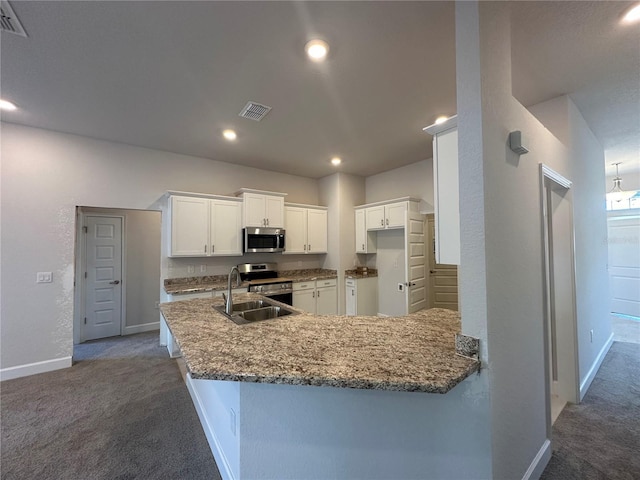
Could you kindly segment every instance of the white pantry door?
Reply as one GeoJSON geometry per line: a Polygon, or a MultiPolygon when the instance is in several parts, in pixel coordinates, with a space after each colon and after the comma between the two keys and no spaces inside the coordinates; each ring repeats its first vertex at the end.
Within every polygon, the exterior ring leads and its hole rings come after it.
{"type": "Polygon", "coordinates": [[[122,218],[116,217],[94,216],[87,216],[85,224],[86,228],[86,302],[82,341],[112,336],[121,335],[122,303],[122,218]]]}
{"type": "Polygon", "coordinates": [[[407,212],[407,216],[405,225],[405,250],[408,279],[406,301],[407,301],[406,312],[413,313],[427,307],[425,237],[425,220],[422,214],[415,212],[407,212]]]}
{"type": "Polygon", "coordinates": [[[640,215],[616,215],[611,211],[608,220],[608,241],[609,269],[611,296],[611,312],[636,317],[640,317],[640,215]]]}

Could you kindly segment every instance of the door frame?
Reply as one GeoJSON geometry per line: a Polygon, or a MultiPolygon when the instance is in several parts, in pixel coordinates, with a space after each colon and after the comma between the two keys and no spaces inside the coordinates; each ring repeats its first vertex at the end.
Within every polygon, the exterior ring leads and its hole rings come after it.
{"type": "MultiPolygon", "coordinates": [[[[550,181],[557,187],[567,190],[572,189],[573,182],[566,178],[543,163],[539,163],[541,236],[542,250],[543,294],[544,365],[545,375],[545,395],[547,426],[547,437],[551,438],[552,427],[551,408],[551,378],[550,351],[551,347],[549,339],[552,333],[551,328],[551,319],[548,314],[550,307],[549,293],[552,286],[548,262],[548,258],[552,258],[552,250],[547,242],[548,235],[547,212],[547,188],[544,181],[550,181]]],[[[571,207],[569,215],[571,223],[569,243],[570,257],[570,287],[572,294],[572,315],[570,319],[571,324],[572,338],[562,344],[564,348],[569,348],[573,351],[563,358],[569,358],[568,363],[563,366],[574,373],[574,379],[568,386],[571,391],[572,398],[564,399],[575,404],[580,403],[580,380],[579,375],[576,297],[575,246],[575,232],[573,218],[573,211],[571,207]]]]}
{"type": "Polygon", "coordinates": [[[121,219],[122,224],[121,243],[121,266],[122,270],[121,289],[121,309],[120,336],[122,336],[126,325],[126,250],[126,216],[122,215],[102,213],[97,213],[89,211],[93,207],[88,207],[76,206],[76,245],[74,262],[75,266],[74,289],[74,310],[73,341],[74,345],[84,342],[84,327],[83,320],[86,315],[86,282],[84,276],[86,269],[87,262],[86,253],[86,238],[84,230],[85,218],[91,216],[100,217],[117,218],[121,219]]]}

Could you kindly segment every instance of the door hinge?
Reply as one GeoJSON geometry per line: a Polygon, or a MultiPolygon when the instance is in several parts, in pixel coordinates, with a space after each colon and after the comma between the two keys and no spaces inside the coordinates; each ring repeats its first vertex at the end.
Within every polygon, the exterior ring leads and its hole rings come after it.
{"type": "Polygon", "coordinates": [[[81,227],[83,228],[83,231],[85,234],[88,233],[88,227],[86,226],[81,227]]]}
{"type": "Polygon", "coordinates": [[[88,318],[84,317],[84,322],[85,326],[87,323],[87,319],[88,318]]]}
{"type": "Polygon", "coordinates": [[[87,272],[84,272],[84,277],[86,280],[87,276],[87,272]]]}

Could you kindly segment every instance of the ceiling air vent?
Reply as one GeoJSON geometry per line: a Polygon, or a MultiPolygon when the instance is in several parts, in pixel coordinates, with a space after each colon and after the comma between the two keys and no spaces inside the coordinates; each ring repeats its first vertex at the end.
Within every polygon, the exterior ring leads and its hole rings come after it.
{"type": "Polygon", "coordinates": [[[239,116],[257,121],[260,121],[268,114],[272,107],[249,101],[239,114],[239,116]]]}
{"type": "Polygon", "coordinates": [[[0,3],[0,31],[12,33],[25,37],[28,37],[25,31],[10,5],[8,1],[2,0],[0,3]]]}

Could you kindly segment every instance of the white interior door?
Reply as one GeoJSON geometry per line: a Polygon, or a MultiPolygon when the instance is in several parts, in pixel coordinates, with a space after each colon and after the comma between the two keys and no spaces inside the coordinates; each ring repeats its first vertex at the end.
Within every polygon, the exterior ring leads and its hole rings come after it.
{"type": "Polygon", "coordinates": [[[407,313],[412,313],[427,307],[426,257],[425,244],[425,220],[423,215],[417,212],[407,212],[405,235],[405,250],[407,270],[407,292],[406,296],[407,308],[407,313]]]}
{"type": "Polygon", "coordinates": [[[85,317],[82,330],[82,341],[99,338],[121,335],[122,302],[122,218],[118,217],[94,216],[87,216],[85,221],[86,231],[86,279],[85,283],[86,301],[85,317]]]}
{"type": "Polygon", "coordinates": [[[608,218],[608,240],[609,268],[611,295],[611,312],[640,318],[640,215],[615,215],[608,218]]]}

